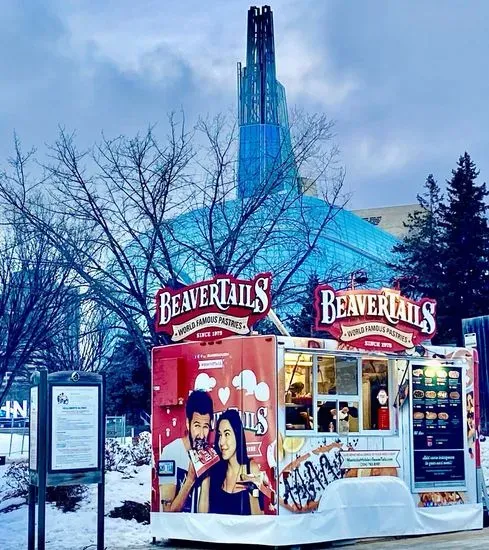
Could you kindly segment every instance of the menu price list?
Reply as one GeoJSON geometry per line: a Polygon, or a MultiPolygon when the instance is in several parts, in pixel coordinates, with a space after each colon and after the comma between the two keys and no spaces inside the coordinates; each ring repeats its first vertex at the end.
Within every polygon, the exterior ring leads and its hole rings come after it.
{"type": "Polygon", "coordinates": [[[443,449],[464,449],[464,438],[463,410],[462,373],[460,368],[450,367],[419,367],[413,368],[412,378],[413,428],[414,448],[418,450],[443,449]]]}
{"type": "Polygon", "coordinates": [[[464,433],[463,410],[462,371],[460,367],[448,366],[414,366],[412,372],[412,408],[414,467],[414,481],[417,486],[440,483],[450,485],[463,483],[465,478],[464,457],[464,433]]]}

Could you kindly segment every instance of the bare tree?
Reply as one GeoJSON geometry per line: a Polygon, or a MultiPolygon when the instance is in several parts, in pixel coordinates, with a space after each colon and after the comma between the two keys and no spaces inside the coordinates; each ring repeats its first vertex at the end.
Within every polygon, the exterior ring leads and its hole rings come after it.
{"type": "Polygon", "coordinates": [[[71,267],[65,263],[61,255],[50,244],[47,239],[34,238],[29,229],[20,223],[13,226],[2,226],[0,241],[0,379],[10,372],[7,383],[0,393],[0,402],[2,402],[17,375],[25,371],[28,366],[35,364],[48,341],[65,328],[66,319],[62,316],[68,294],[73,283],[71,267]]]}
{"type": "Polygon", "coordinates": [[[161,341],[154,327],[154,295],[157,288],[223,273],[244,276],[265,268],[274,274],[274,298],[279,305],[290,303],[305,277],[299,278],[298,273],[308,273],[307,259],[317,252],[320,239],[343,205],[341,195],[344,173],[337,163],[338,151],[332,144],[333,124],[322,115],[299,116],[294,119],[292,147],[262,175],[254,193],[244,197],[237,195],[236,156],[236,125],[219,116],[211,121],[200,121],[196,128],[197,137],[186,130],[184,122],[170,117],[168,135],[161,146],[152,130],[135,138],[103,139],[100,144],[87,151],[79,151],[72,136],[63,131],[50,151],[51,161],[43,166],[43,176],[27,176],[28,156],[23,156],[18,141],[11,169],[0,176],[0,199],[14,216],[20,217],[36,233],[52,245],[99,305],[116,316],[121,327],[146,355],[149,366],[149,347],[161,341]],[[324,201],[312,202],[299,188],[299,174],[307,176],[308,185],[317,187],[324,201]],[[284,187],[284,177],[293,176],[292,184],[284,187]],[[197,150],[193,143],[203,143],[197,150]]]}
{"type": "Polygon", "coordinates": [[[30,157],[22,153],[19,143],[15,141],[15,156],[11,164],[12,168],[0,178],[0,195],[10,212],[26,221],[37,234],[43,236],[73,268],[82,283],[88,287],[91,295],[104,308],[117,316],[120,328],[126,331],[146,354],[148,362],[150,357],[145,338],[149,334],[153,343],[158,341],[153,322],[154,297],[156,289],[179,278],[179,267],[174,267],[172,243],[167,237],[166,226],[170,217],[184,210],[186,194],[190,190],[187,168],[193,155],[188,134],[183,123],[178,124],[170,117],[170,131],[164,147],[160,147],[150,128],[143,137],[106,139],[89,151],[78,151],[73,136],[61,131],[59,138],[50,150],[51,163],[44,167],[45,175],[32,182],[26,175],[30,157]],[[34,206],[34,198],[37,206],[41,201],[43,216],[34,206]]]}
{"type": "Polygon", "coordinates": [[[45,344],[39,354],[41,363],[51,372],[65,370],[72,370],[96,372],[103,369],[107,363],[113,350],[113,346],[120,332],[116,329],[117,319],[101,307],[97,302],[73,289],[67,297],[64,310],[59,314],[64,317],[66,322],[62,324],[59,331],[46,340],[45,344]]]}
{"type": "MultiPolygon", "coordinates": [[[[258,173],[247,171],[247,177],[253,181],[253,192],[247,195],[238,193],[239,183],[236,174],[237,129],[234,122],[229,123],[221,114],[211,120],[200,120],[196,130],[204,136],[206,145],[197,158],[204,177],[195,183],[195,193],[190,197],[191,207],[187,215],[179,217],[169,228],[172,237],[177,244],[180,261],[192,278],[228,273],[237,276],[254,273],[258,270],[270,270],[274,277],[273,295],[275,305],[281,306],[295,299],[298,288],[302,289],[309,273],[308,259],[320,252],[319,241],[347,200],[342,194],[344,171],[338,162],[339,150],[332,144],[334,124],[323,115],[307,115],[296,111],[291,119],[292,145],[290,149],[277,152],[274,160],[267,169],[258,173]],[[306,195],[304,187],[315,190],[320,201],[315,201],[306,195]],[[302,270],[303,276],[297,277],[302,270]]],[[[330,262],[324,264],[323,280],[327,278],[332,267],[330,262]]],[[[288,141],[283,140],[282,148],[288,141]]]]}

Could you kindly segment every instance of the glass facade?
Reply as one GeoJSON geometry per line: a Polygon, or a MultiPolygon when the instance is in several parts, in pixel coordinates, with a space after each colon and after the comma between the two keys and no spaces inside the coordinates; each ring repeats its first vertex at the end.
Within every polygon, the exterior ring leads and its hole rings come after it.
{"type": "Polygon", "coordinates": [[[250,8],[248,15],[248,30],[246,67],[238,66],[238,108],[239,130],[238,193],[239,198],[250,197],[265,185],[272,192],[281,192],[291,190],[297,182],[297,170],[292,150],[284,86],[276,80],[276,71],[272,11],[267,5],[261,9],[254,7],[250,8]]]}
{"type": "Polygon", "coordinates": [[[265,271],[273,272],[275,289],[292,270],[294,275],[287,283],[291,300],[273,304],[280,313],[295,307],[293,289],[304,285],[311,274],[316,273],[321,280],[331,281],[336,288],[346,288],[350,273],[364,269],[368,276],[368,287],[379,287],[387,284],[393,275],[386,262],[392,261],[392,248],[397,242],[396,238],[348,211],[333,207],[320,198],[302,195],[298,184],[300,180],[292,150],[284,87],[276,80],[272,11],[266,6],[260,9],[253,6],[248,13],[248,34],[246,67],[238,66],[238,108],[239,130],[238,187],[237,197],[211,209],[205,208],[193,211],[174,220],[174,231],[189,244],[189,248],[183,247],[175,256],[175,260],[181,267],[182,281],[190,282],[204,279],[212,275],[206,260],[218,249],[222,259],[226,258],[224,271],[246,277],[265,271]],[[258,192],[267,197],[262,206],[249,217],[244,216],[249,203],[258,192]],[[311,254],[301,262],[307,244],[318,238],[311,254]],[[208,229],[211,225],[213,233],[213,251],[209,247],[208,229]],[[229,236],[234,230],[237,241],[231,249],[229,236]],[[192,249],[205,251],[202,255],[191,253],[192,249]],[[267,235],[266,242],[259,244],[262,235],[267,235]],[[251,259],[243,268],[243,257],[251,259]],[[321,223],[331,216],[324,228],[321,223]],[[284,211],[284,203],[290,201],[284,211]]]}
{"type": "MultiPolygon", "coordinates": [[[[212,215],[209,209],[196,210],[174,220],[174,231],[185,236],[185,241],[194,249],[205,250],[204,255],[209,258],[209,247],[200,229],[209,225],[209,216],[212,216],[215,250],[224,245],[223,254],[230,258],[228,271],[234,273],[242,267],[242,254],[245,249],[244,257],[252,257],[253,261],[240,273],[241,277],[252,276],[259,272],[270,271],[274,274],[274,287],[278,287],[282,279],[298,262],[305,249],[304,244],[319,234],[317,245],[304,262],[296,267],[288,288],[304,285],[311,274],[316,273],[321,280],[335,281],[337,288],[345,287],[349,284],[348,276],[353,272],[361,269],[367,271],[369,287],[378,287],[388,284],[392,274],[386,263],[392,260],[391,250],[397,241],[395,237],[372,225],[350,212],[342,209],[334,209],[333,217],[321,231],[321,221],[331,214],[329,205],[319,198],[304,196],[277,218],[274,214],[274,208],[281,208],[283,203],[270,203],[262,207],[252,218],[241,224],[239,232],[239,245],[234,253],[224,243],[228,236],[228,227],[243,219],[243,212],[247,204],[246,200],[227,201],[221,208],[213,210],[212,215]],[[268,236],[266,244],[259,245],[259,237],[264,234],[268,236]]],[[[188,282],[205,279],[211,275],[207,264],[195,255],[181,249],[179,262],[188,282]]]]}

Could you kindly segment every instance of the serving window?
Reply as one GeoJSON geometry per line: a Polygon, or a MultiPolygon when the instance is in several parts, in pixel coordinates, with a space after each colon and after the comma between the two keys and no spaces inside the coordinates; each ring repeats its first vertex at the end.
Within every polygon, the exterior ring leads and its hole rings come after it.
{"type": "Polygon", "coordinates": [[[369,359],[362,360],[362,394],[363,430],[374,430],[385,429],[384,416],[381,415],[382,411],[389,407],[389,372],[387,360],[369,359]]]}
{"type": "Polygon", "coordinates": [[[367,434],[391,432],[392,427],[392,404],[390,398],[392,381],[391,367],[388,359],[366,358],[336,354],[303,353],[289,351],[285,353],[285,388],[286,432],[304,431],[308,433],[367,434]]]}
{"type": "Polygon", "coordinates": [[[285,396],[286,418],[287,429],[292,430],[308,430],[310,431],[314,429],[314,411],[312,394],[313,392],[313,356],[309,354],[305,354],[292,352],[285,352],[285,396]]]}

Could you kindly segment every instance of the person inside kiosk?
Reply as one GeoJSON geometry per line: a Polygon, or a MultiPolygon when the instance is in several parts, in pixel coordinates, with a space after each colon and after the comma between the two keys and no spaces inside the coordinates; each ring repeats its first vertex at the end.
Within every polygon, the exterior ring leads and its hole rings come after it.
{"type": "Polygon", "coordinates": [[[285,353],[285,384],[286,430],[322,433],[360,433],[391,429],[391,409],[392,405],[389,401],[389,394],[392,375],[388,371],[394,368],[394,362],[383,358],[368,358],[355,356],[310,354],[289,351],[285,353]]]}

